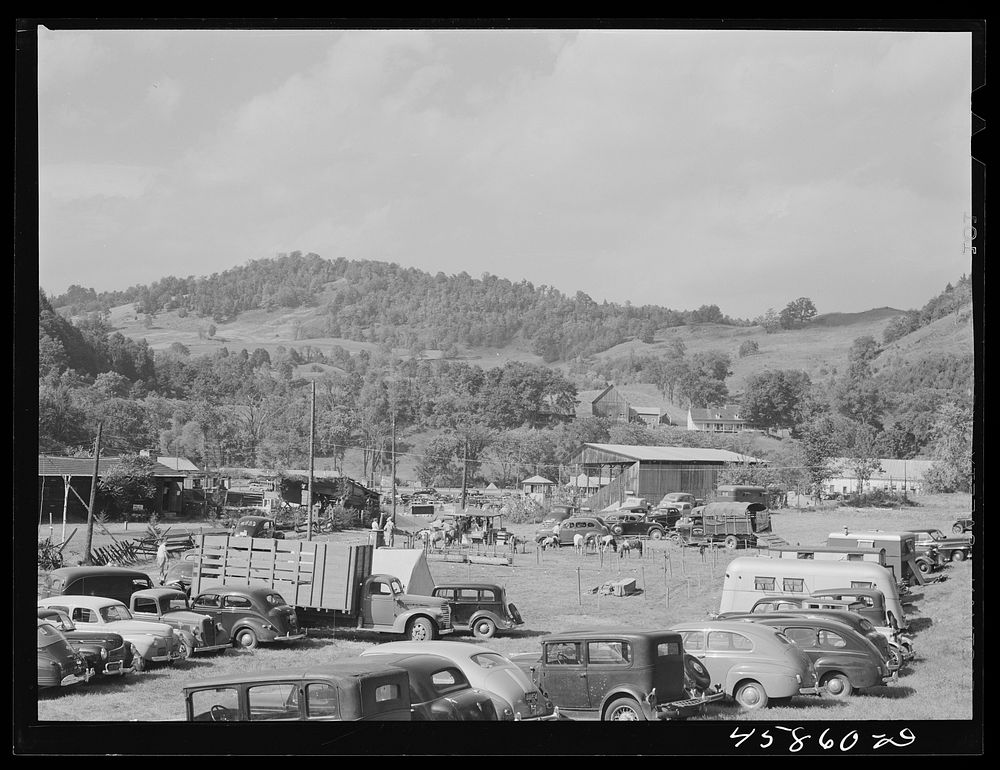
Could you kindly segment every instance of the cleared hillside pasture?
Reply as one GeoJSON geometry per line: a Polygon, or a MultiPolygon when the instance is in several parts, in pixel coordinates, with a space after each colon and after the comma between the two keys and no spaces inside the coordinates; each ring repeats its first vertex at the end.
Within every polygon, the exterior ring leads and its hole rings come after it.
{"type": "MultiPolygon", "coordinates": [[[[596,626],[662,627],[700,618],[718,609],[725,565],[742,551],[709,550],[703,557],[696,548],[682,548],[661,541],[628,558],[590,553],[580,556],[571,548],[538,553],[531,542],[513,555],[513,566],[444,562],[431,553],[428,560],[435,581],[475,580],[502,583],[526,622],[521,630],[480,644],[506,654],[536,651],[545,634],[596,626]],[[634,577],[639,593],[619,598],[592,592],[608,581],[634,577]]],[[[875,688],[842,702],[829,698],[796,696],[790,705],[750,716],[730,704],[716,705],[698,721],[745,720],[792,723],[809,720],[866,721],[972,720],[973,714],[973,572],[982,557],[978,541],[973,560],[949,565],[943,571],[944,581],[916,589],[925,595],[913,620],[917,658],[903,669],[897,686],[875,688]]],[[[229,650],[215,657],[197,657],[120,681],[97,682],[39,696],[38,716],[41,721],[183,721],[182,686],[196,679],[239,671],[312,665],[351,656],[390,637],[352,630],[312,629],[308,639],[293,646],[264,647],[253,652],[229,650]]],[[[921,498],[918,507],[901,511],[841,508],[775,511],[772,528],[791,543],[822,543],[828,533],[844,527],[894,529],[932,525],[948,531],[954,518],[971,511],[967,494],[921,498]]],[[[329,537],[340,542],[366,542],[368,533],[353,530],[329,537]]],[[[529,538],[535,525],[517,525],[511,529],[529,538]]],[[[450,638],[476,641],[465,633],[450,638]]]]}

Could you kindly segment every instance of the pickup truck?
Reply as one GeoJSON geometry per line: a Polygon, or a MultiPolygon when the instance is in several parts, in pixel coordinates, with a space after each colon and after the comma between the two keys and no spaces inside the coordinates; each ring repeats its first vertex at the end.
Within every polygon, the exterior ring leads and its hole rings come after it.
{"type": "Polygon", "coordinates": [[[165,623],[177,629],[183,657],[201,653],[214,652],[226,649],[230,646],[230,640],[222,625],[218,624],[209,616],[191,610],[187,596],[183,591],[172,588],[153,588],[134,592],[131,596],[128,605],[134,619],[165,623]]]}

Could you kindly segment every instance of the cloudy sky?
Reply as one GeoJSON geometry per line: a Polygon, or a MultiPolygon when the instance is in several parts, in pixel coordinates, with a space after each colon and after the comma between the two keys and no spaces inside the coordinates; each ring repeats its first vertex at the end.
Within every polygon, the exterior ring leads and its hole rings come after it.
{"type": "Polygon", "coordinates": [[[385,260],[435,273],[492,274],[609,301],[687,309],[715,303],[729,316],[751,318],[804,295],[822,312],[918,307],[972,267],[962,248],[963,215],[970,211],[970,121],[971,35],[961,32],[597,30],[45,30],[38,30],[39,283],[51,295],[73,284],[109,291],[173,276],[200,276],[296,250],[333,258],[385,260]]]}

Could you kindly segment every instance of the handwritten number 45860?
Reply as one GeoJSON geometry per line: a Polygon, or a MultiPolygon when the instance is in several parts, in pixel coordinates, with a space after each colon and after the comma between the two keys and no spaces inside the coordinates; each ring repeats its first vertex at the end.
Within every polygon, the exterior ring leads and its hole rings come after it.
{"type": "MultiPolygon", "coordinates": [[[[824,750],[837,749],[845,753],[854,749],[860,739],[859,733],[855,730],[850,730],[838,742],[833,738],[827,736],[831,729],[827,728],[817,738],[818,746],[824,750]]],[[[873,742],[872,749],[878,749],[888,745],[900,748],[909,746],[917,739],[909,728],[902,728],[897,735],[875,734],[871,736],[873,742]]],[[[801,750],[813,735],[804,732],[803,727],[794,727],[774,726],[774,730],[788,733],[791,740],[788,751],[795,753],[801,750]]],[[[742,732],[737,726],[729,736],[735,740],[737,748],[757,733],[756,729],[751,729],[747,732],[742,732]]],[[[762,731],[759,736],[761,740],[760,748],[770,748],[775,740],[770,728],[762,731]]]]}

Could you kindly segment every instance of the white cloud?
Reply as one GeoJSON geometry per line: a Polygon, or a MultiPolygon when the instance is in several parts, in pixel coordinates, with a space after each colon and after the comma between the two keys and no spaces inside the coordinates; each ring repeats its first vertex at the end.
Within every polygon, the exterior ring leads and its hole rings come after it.
{"type": "Polygon", "coordinates": [[[95,65],[106,59],[107,53],[91,33],[71,30],[52,31],[40,25],[37,36],[38,52],[38,84],[39,92],[45,92],[63,85],[68,82],[85,78],[95,65]]]}
{"type": "Polygon", "coordinates": [[[150,84],[146,92],[145,102],[160,118],[168,117],[174,113],[181,99],[182,89],[179,83],[169,76],[164,76],[150,84]]]}

